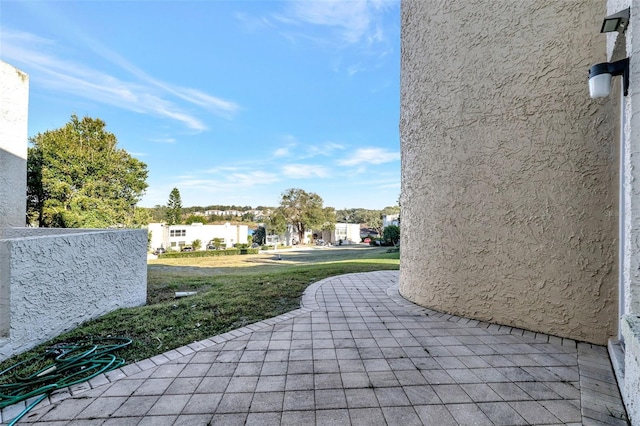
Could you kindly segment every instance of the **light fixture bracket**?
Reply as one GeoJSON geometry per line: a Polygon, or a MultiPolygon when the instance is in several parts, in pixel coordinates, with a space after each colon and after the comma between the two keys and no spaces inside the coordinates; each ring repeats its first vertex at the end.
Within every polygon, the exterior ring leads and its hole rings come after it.
{"type": "MultiPolygon", "coordinates": [[[[610,63],[606,62],[593,65],[589,71],[589,79],[591,80],[595,77],[607,74],[614,76],[623,75],[623,90],[624,96],[628,96],[629,78],[629,57],[610,63]]],[[[600,95],[592,96],[595,97],[608,96],[608,87],[606,92],[600,95]]],[[[610,76],[608,82],[610,83],[610,76]]]]}
{"type": "Polygon", "coordinates": [[[626,29],[630,18],[630,7],[615,14],[605,17],[600,32],[604,33],[617,31],[623,34],[626,29]]]}

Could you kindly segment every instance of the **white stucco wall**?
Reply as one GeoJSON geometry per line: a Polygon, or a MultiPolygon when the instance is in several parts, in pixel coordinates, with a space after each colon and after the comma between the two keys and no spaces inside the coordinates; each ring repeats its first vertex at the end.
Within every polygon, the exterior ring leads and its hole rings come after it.
{"type": "Polygon", "coordinates": [[[146,301],[146,255],[147,235],[146,230],[90,230],[4,229],[0,234],[0,282],[8,290],[10,315],[7,316],[3,306],[5,335],[0,337],[0,361],[12,355],[29,349],[84,322],[116,309],[143,305],[146,301]]]}
{"type": "Polygon", "coordinates": [[[354,223],[335,223],[335,229],[331,232],[332,231],[326,232],[328,231],[318,233],[324,240],[330,242],[335,245],[335,244],[339,244],[339,240],[342,239],[343,240],[343,244],[360,243],[360,224],[354,223]]]}
{"type": "MultiPolygon", "coordinates": [[[[624,144],[621,160],[621,216],[621,230],[623,241],[621,249],[621,282],[623,296],[621,302],[625,315],[621,320],[621,334],[624,341],[624,378],[621,382],[621,393],[633,425],[640,424],[640,8],[636,1],[635,9],[632,0],[608,0],[607,5],[607,15],[613,14],[631,6],[629,26],[624,33],[613,32],[607,34],[607,60],[612,62],[626,57],[630,57],[630,70],[629,95],[622,99],[622,107],[625,111],[618,130],[623,136],[624,144]]],[[[616,86],[621,86],[621,77],[614,79],[616,86]]],[[[623,372],[616,371],[620,379],[623,372]]],[[[615,109],[620,109],[620,105],[616,105],[615,109]]]]}
{"type": "Polygon", "coordinates": [[[26,206],[26,168],[28,131],[27,127],[29,78],[25,73],[4,62],[0,61],[0,200],[0,227],[7,226],[25,226],[26,206]]]}

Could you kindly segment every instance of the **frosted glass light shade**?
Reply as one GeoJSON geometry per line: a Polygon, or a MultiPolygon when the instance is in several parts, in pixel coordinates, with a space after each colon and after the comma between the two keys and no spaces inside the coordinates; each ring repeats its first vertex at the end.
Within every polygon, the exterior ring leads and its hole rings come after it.
{"type": "Polygon", "coordinates": [[[589,78],[589,90],[591,98],[600,98],[609,96],[610,92],[611,83],[612,75],[609,73],[603,73],[601,74],[595,75],[589,78]]]}

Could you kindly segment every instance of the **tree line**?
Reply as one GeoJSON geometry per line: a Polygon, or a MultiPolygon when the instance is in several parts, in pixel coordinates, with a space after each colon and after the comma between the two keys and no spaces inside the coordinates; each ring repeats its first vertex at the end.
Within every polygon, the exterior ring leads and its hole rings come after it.
{"type": "MultiPolygon", "coordinates": [[[[88,117],[80,119],[74,114],[63,127],[37,134],[29,139],[31,145],[28,149],[27,166],[27,225],[42,227],[79,228],[132,227],[144,226],[151,222],[165,222],[170,225],[206,221],[206,217],[194,214],[208,210],[233,210],[247,212],[244,216],[209,216],[209,221],[229,220],[255,222],[252,206],[227,206],[219,205],[183,207],[179,190],[173,187],[166,205],[144,208],[137,206],[147,187],[147,165],[117,146],[117,138],[113,133],[107,132],[105,121],[88,117]]],[[[399,206],[375,210],[357,208],[338,210],[332,207],[325,207],[323,200],[318,194],[298,188],[289,188],[281,194],[279,205],[275,207],[258,206],[255,210],[262,210],[269,215],[259,220],[266,224],[267,233],[283,235],[291,224],[298,232],[298,240],[302,242],[307,229],[334,230],[336,223],[365,223],[382,236],[382,215],[399,213],[399,206]]]]}

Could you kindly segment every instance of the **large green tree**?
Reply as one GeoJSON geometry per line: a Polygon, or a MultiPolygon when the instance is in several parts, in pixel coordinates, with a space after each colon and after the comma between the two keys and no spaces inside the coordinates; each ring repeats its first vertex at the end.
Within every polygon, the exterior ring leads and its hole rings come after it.
{"type": "Polygon", "coordinates": [[[388,226],[384,228],[383,234],[383,238],[385,242],[390,243],[396,246],[400,239],[400,228],[396,225],[388,225],[388,226]]]}
{"type": "Polygon", "coordinates": [[[70,122],[61,128],[40,133],[30,139],[27,163],[27,209],[29,223],[41,227],[86,228],[102,228],[112,226],[129,226],[138,225],[135,207],[147,187],[147,169],[146,164],[134,158],[124,150],[118,148],[116,136],[106,130],[103,120],[86,117],[81,119],[72,114],[70,122]]]}
{"type": "Polygon", "coordinates": [[[284,215],[284,212],[280,209],[275,209],[270,214],[266,224],[265,237],[266,240],[266,235],[284,235],[287,231],[287,220],[284,215]]]}
{"type": "Polygon", "coordinates": [[[313,228],[330,227],[326,222],[331,222],[335,223],[335,211],[332,209],[325,210],[323,207],[323,200],[318,194],[310,193],[298,188],[292,188],[285,191],[282,195],[280,205],[277,210],[281,213],[287,223],[294,226],[298,233],[298,237],[301,244],[304,240],[304,236],[306,231],[313,228]]]}
{"type": "Polygon", "coordinates": [[[181,197],[180,193],[178,189],[174,187],[171,192],[168,200],[166,214],[167,224],[170,225],[180,224],[181,222],[182,208],[181,197]]]}

